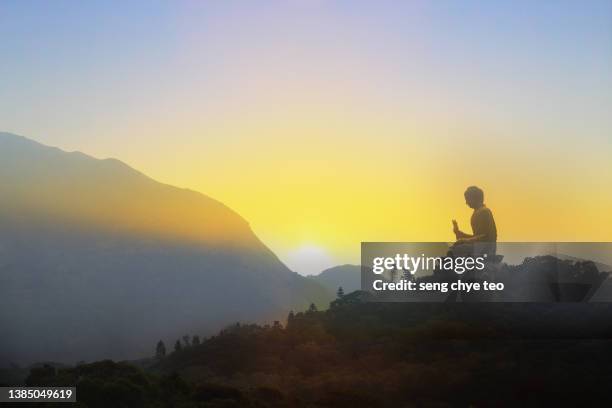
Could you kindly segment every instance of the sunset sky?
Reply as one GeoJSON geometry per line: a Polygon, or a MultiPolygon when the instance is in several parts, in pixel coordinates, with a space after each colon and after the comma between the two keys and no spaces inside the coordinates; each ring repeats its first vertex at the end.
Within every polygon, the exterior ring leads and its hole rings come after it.
{"type": "Polygon", "coordinates": [[[612,1],[243,1],[52,2],[1,0],[0,7],[0,129],[68,150],[79,150],[99,158],[114,157],[163,182],[200,191],[225,203],[248,220],[257,235],[297,272],[313,274],[330,265],[359,262],[359,241],[424,241],[452,239],[451,218],[468,230],[470,212],[462,197],[466,185],[481,185],[497,220],[500,241],[612,241],[612,1]]]}

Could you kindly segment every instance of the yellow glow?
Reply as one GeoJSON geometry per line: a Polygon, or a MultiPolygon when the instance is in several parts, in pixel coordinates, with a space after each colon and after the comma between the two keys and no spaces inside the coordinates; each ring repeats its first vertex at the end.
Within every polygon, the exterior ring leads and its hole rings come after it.
{"type": "Polygon", "coordinates": [[[325,248],[336,263],[358,262],[360,241],[432,241],[453,239],[450,220],[456,217],[463,228],[468,229],[471,210],[464,205],[463,192],[468,185],[477,184],[485,190],[486,202],[494,212],[501,241],[548,240],[555,241],[595,241],[612,239],[612,216],[609,212],[612,194],[600,186],[612,180],[611,173],[596,172],[596,177],[588,178],[588,173],[597,171],[586,161],[581,169],[566,168],[567,156],[534,140],[528,144],[502,136],[487,138],[483,129],[474,129],[482,134],[474,136],[461,129],[453,135],[438,123],[416,123],[409,120],[369,117],[362,112],[321,112],[304,110],[302,114],[278,115],[279,120],[264,115],[214,124],[192,131],[193,145],[183,148],[174,160],[144,163],[140,167],[157,178],[172,184],[194,188],[220,200],[246,218],[260,238],[284,259],[306,242],[325,248]],[[211,136],[232,139],[234,143],[210,143],[211,136]]]}
{"type": "MultiPolygon", "coordinates": [[[[538,2],[536,7],[478,6],[462,7],[446,2],[354,2],[298,1],[264,3],[202,2],[151,3],[144,18],[140,7],[102,7],[96,2],[72,2],[80,6],[60,13],[37,2],[30,13],[17,7],[16,17],[2,19],[7,44],[0,103],[0,128],[69,150],[79,150],[97,157],[116,157],[157,180],[202,192],[236,210],[282,259],[306,244],[324,248],[335,263],[358,262],[360,241],[420,241],[453,239],[450,220],[455,218],[468,230],[470,211],[463,202],[463,190],[472,183],[484,188],[486,201],[496,217],[500,241],[547,240],[612,240],[612,125],[610,113],[612,81],[608,5],[576,2],[538,2]]],[[[161,215],[135,205],[134,216],[119,222],[198,236],[207,216],[169,201],[161,215]]],[[[113,221],[113,210],[83,206],[82,212],[94,211],[99,218],[113,221]]]]}

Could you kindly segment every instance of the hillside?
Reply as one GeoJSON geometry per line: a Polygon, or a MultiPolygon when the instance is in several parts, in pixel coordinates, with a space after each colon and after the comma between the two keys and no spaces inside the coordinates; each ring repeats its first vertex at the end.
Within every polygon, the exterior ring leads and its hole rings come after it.
{"type": "Polygon", "coordinates": [[[323,271],[318,275],[310,275],[309,278],[317,282],[326,288],[331,293],[335,294],[339,287],[342,287],[345,293],[349,293],[361,289],[361,270],[360,266],[356,265],[345,264],[327,269],[323,271]]]}
{"type": "Polygon", "coordinates": [[[513,406],[522,406],[527,395],[533,406],[605,406],[611,401],[607,386],[612,379],[608,365],[600,363],[612,358],[610,322],[612,308],[607,304],[465,304],[369,303],[366,292],[354,292],[333,302],[328,310],[300,312],[290,317],[285,326],[233,325],[197,345],[187,344],[180,350],[159,358],[140,362],[141,369],[132,364],[104,361],[58,370],[44,366],[32,370],[26,382],[30,385],[78,385],[82,407],[120,406],[141,407],[171,406],[276,407],[513,406]]]}
{"type": "Polygon", "coordinates": [[[9,133],[0,133],[0,322],[4,330],[0,346],[0,362],[44,360],[69,361],[109,358],[133,358],[143,354],[151,338],[169,339],[194,330],[204,334],[217,330],[229,321],[258,321],[285,316],[290,309],[305,307],[312,302],[324,305],[330,297],[321,286],[290,271],[254,234],[245,220],[223,204],[200,193],[158,183],[116,159],[98,160],[78,152],[68,153],[9,133]]]}

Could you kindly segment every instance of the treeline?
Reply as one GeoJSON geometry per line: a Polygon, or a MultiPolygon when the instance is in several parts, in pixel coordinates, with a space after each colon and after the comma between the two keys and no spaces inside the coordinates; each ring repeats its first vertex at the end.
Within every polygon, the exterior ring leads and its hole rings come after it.
{"type": "MultiPolygon", "coordinates": [[[[184,348],[192,347],[193,346],[197,346],[201,344],[200,335],[194,335],[192,336],[188,335],[184,335],[181,339],[177,339],[174,345],[174,352],[180,352],[184,348]]],[[[161,340],[159,340],[156,346],[155,353],[155,358],[160,359],[164,358],[167,353],[167,349],[165,343],[161,340]]]]}
{"type": "MultiPolygon", "coordinates": [[[[181,338],[176,340],[174,344],[173,351],[175,354],[191,347],[196,347],[203,343],[199,335],[183,335],[181,338]]],[[[155,357],[158,361],[164,358],[169,354],[166,346],[163,340],[159,340],[156,345],[155,350],[155,357]]],[[[262,326],[264,330],[270,329],[277,330],[282,329],[284,325],[279,321],[274,321],[272,325],[266,324],[262,326]]],[[[312,302],[306,312],[310,314],[317,312],[318,310],[317,306],[312,302]]],[[[288,315],[287,320],[288,324],[292,323],[296,317],[292,310],[288,315]]],[[[341,286],[336,293],[339,299],[344,296],[344,292],[341,286]]],[[[232,330],[233,326],[229,326],[228,328],[220,331],[219,335],[225,334],[228,330],[232,330]]],[[[241,327],[238,322],[235,327],[241,327]]],[[[252,325],[256,327],[261,327],[256,325],[252,325]]]]}
{"type": "Polygon", "coordinates": [[[327,310],[319,312],[313,305],[307,310],[289,314],[286,321],[263,325],[236,323],[194,345],[194,337],[180,338],[181,347],[151,361],[144,369],[130,364],[105,361],[65,369],[41,368],[32,371],[27,381],[29,385],[76,385],[80,407],[294,407],[483,406],[562,406],[573,403],[584,407],[596,398],[599,407],[610,403],[608,387],[612,379],[612,371],[606,361],[612,361],[612,335],[577,337],[584,328],[592,327],[596,316],[610,322],[610,307],[594,305],[552,305],[502,304],[492,305],[370,303],[366,292],[355,292],[348,294],[340,293],[327,310]],[[531,328],[546,326],[546,321],[562,321],[572,328],[573,337],[545,336],[531,328]]]}

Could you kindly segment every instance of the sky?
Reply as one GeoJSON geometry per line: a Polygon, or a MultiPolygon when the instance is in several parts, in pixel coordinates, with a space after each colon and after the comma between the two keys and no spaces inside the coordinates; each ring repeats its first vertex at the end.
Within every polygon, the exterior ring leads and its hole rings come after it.
{"type": "Polygon", "coordinates": [[[200,191],[227,204],[248,220],[256,234],[295,270],[306,275],[340,263],[359,263],[360,241],[452,241],[451,218],[468,230],[470,211],[464,204],[463,190],[474,183],[485,190],[485,200],[496,216],[500,241],[612,241],[612,1],[261,1],[58,1],[0,0],[0,129],[70,151],[78,150],[99,158],[116,157],[159,181],[200,191]]]}

